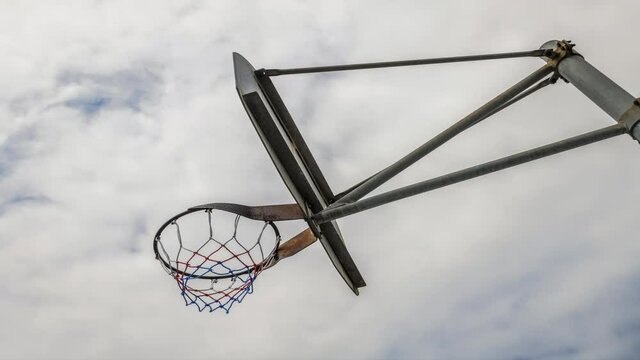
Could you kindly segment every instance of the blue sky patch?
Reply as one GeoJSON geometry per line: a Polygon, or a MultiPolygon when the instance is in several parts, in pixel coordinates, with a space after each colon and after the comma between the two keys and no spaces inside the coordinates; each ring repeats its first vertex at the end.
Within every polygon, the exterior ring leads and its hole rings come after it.
{"type": "Polygon", "coordinates": [[[7,210],[14,206],[20,205],[28,203],[48,203],[52,201],[48,198],[40,195],[29,195],[23,194],[25,195],[17,195],[13,196],[6,200],[0,201],[0,215],[4,214],[7,210]]]}
{"type": "Polygon", "coordinates": [[[93,98],[80,98],[69,100],[65,102],[65,106],[79,110],[88,115],[93,115],[111,102],[111,98],[97,96],[93,98]]]}
{"type": "Polygon", "coordinates": [[[136,69],[122,70],[107,74],[95,74],[67,71],[60,74],[57,80],[61,87],[72,85],[80,87],[79,94],[75,97],[62,102],[66,106],[78,110],[89,116],[93,115],[107,108],[126,108],[136,112],[140,111],[145,102],[153,99],[159,94],[160,76],[146,67],[136,69]]]}

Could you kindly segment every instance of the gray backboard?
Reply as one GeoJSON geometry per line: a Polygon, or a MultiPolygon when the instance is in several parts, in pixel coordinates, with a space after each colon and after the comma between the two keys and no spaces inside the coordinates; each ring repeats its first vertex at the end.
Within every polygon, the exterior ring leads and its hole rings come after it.
{"type": "Polygon", "coordinates": [[[252,65],[238,53],[233,53],[236,87],[240,98],[261,140],[285,184],[305,214],[305,218],[320,241],[336,269],[354,293],[358,294],[358,288],[366,285],[347,249],[337,224],[335,221],[317,225],[309,217],[325,208],[333,201],[334,196],[297,127],[269,77],[256,71],[252,65]]]}

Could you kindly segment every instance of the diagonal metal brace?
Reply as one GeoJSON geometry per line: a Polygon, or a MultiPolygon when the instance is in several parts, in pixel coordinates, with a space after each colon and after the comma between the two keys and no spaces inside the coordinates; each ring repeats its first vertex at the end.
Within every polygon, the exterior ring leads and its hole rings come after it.
{"type": "Polygon", "coordinates": [[[320,223],[333,220],[399,200],[471,179],[505,169],[589,144],[627,133],[624,126],[619,123],[610,126],[562,140],[485,163],[400,188],[359,200],[353,203],[345,204],[332,208],[330,207],[313,216],[314,221],[320,223]]]}

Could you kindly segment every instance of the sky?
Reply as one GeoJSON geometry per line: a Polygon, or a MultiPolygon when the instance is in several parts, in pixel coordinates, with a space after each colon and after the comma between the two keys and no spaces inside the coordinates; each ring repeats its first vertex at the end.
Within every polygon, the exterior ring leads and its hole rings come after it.
{"type": "MultiPolygon", "coordinates": [[[[571,39],[587,60],[636,97],[640,92],[636,22],[640,4],[636,1],[349,1],[155,1],[1,1],[0,6],[0,299],[0,359],[213,359],[633,359],[640,351],[640,244],[637,240],[640,187],[640,147],[626,135],[340,219],[345,242],[368,285],[355,297],[343,283],[318,243],[259,276],[253,293],[230,312],[201,313],[184,304],[177,288],[152,255],[153,234],[165,220],[191,206],[215,201],[254,205],[292,202],[243,110],[235,90],[231,54],[238,51],[258,68],[280,68],[531,50],[551,39],[571,39]]],[[[273,78],[335,193],[341,191],[395,161],[543,64],[538,58],[273,78]]],[[[377,193],[613,124],[612,119],[569,84],[560,81],[469,130],[378,189],[377,193]]],[[[286,239],[305,227],[300,221],[279,226],[286,239]]]]}

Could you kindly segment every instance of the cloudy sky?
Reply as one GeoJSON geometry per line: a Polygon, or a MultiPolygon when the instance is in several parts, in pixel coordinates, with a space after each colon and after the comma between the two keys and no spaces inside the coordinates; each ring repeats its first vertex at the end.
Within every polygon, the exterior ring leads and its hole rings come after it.
{"type": "MultiPolygon", "coordinates": [[[[640,246],[637,223],[640,210],[640,147],[626,135],[340,220],[345,241],[368,284],[356,298],[342,282],[318,243],[260,276],[251,295],[231,312],[199,313],[195,307],[185,307],[175,285],[152,257],[152,234],[167,218],[193,205],[210,202],[253,204],[292,202],[248,120],[235,93],[231,53],[237,50],[256,66],[276,68],[431,57],[534,49],[550,39],[571,38],[585,58],[634,95],[640,94],[639,52],[636,26],[640,5],[637,1],[408,1],[402,2],[340,1],[4,1],[0,2],[0,330],[0,359],[144,358],[291,359],[631,359],[640,352],[640,246]]],[[[539,58],[284,77],[274,80],[336,193],[396,160],[541,65],[539,58]]],[[[612,120],[569,84],[558,83],[471,129],[383,187],[392,188],[612,124],[612,120]]],[[[285,237],[295,234],[304,224],[292,223],[280,227],[285,237]]]]}

